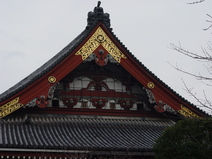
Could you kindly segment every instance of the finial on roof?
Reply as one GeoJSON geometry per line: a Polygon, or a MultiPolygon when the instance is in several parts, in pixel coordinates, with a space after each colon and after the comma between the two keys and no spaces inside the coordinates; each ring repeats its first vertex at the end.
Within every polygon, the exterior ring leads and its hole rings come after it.
{"type": "Polygon", "coordinates": [[[101,3],[101,1],[98,1],[97,7],[100,7],[101,3]]]}
{"type": "Polygon", "coordinates": [[[100,21],[104,23],[106,26],[110,28],[110,22],[109,15],[108,13],[104,13],[103,9],[104,8],[100,7],[101,3],[101,1],[98,1],[97,5],[98,6],[94,8],[93,13],[91,10],[88,14],[87,23],[88,21],[87,25],[88,27],[92,25],[94,25],[100,21]]]}

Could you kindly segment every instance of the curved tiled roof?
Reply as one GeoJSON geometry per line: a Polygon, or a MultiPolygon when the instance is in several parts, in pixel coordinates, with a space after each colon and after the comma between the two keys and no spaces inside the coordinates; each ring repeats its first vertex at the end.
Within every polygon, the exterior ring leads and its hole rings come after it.
{"type": "Polygon", "coordinates": [[[0,126],[1,133],[0,148],[20,148],[35,149],[80,150],[97,150],[111,151],[109,150],[118,151],[151,151],[156,139],[160,136],[164,129],[174,124],[174,122],[170,120],[158,120],[150,119],[150,120],[139,118],[133,118],[115,117],[111,118],[102,116],[101,117],[87,116],[58,116],[52,115],[46,116],[32,115],[27,118],[22,117],[10,118],[3,120],[0,126]]]}
{"type": "Polygon", "coordinates": [[[51,59],[27,77],[6,91],[0,95],[0,103],[13,95],[14,95],[22,90],[34,82],[47,73],[60,63],[62,61],[78,47],[87,37],[91,32],[93,29],[97,24],[99,22],[103,23],[113,37],[137,63],[153,77],[158,81],[166,88],[175,95],[179,98],[187,103],[195,109],[207,116],[208,116],[208,114],[191,103],[181,96],[168,86],[154,74],[139,61],[126,47],[118,38],[112,31],[110,27],[110,23],[109,14],[103,12],[103,8],[101,7],[95,7],[93,12],[89,12],[87,21],[88,21],[86,29],[69,44],[62,50],[51,59]]]}

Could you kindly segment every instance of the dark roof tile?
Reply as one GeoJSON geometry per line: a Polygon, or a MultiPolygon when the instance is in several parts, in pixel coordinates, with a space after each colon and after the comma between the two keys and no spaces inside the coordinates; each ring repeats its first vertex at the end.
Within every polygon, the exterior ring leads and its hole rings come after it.
{"type": "Polygon", "coordinates": [[[151,150],[156,139],[160,136],[164,129],[174,124],[174,122],[170,120],[147,120],[140,118],[134,118],[133,120],[129,118],[123,118],[113,117],[113,119],[109,119],[104,117],[82,116],[78,117],[74,116],[63,116],[63,118],[56,116],[46,116],[44,117],[36,115],[30,115],[30,123],[24,123],[25,118],[17,118],[13,120],[5,119],[1,124],[2,137],[0,141],[0,148],[26,148],[49,149],[61,149],[96,150],[115,150],[119,151],[126,150],[141,151],[147,149],[151,150]]]}

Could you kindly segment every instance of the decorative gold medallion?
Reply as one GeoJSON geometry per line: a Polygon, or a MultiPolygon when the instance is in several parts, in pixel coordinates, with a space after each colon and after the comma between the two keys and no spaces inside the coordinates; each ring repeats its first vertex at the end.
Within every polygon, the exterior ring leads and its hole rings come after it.
{"type": "Polygon", "coordinates": [[[56,78],[53,76],[49,76],[48,79],[49,83],[55,83],[56,82],[56,78]]]}
{"type": "Polygon", "coordinates": [[[100,45],[102,45],[115,60],[119,63],[121,62],[121,58],[127,59],[125,58],[127,58],[118,48],[111,40],[106,34],[101,27],[98,27],[98,28],[94,33],[88,40],[75,54],[76,55],[80,55],[82,56],[82,60],[85,60],[90,54],[94,52],[96,48],[100,45]]]}
{"type": "Polygon", "coordinates": [[[0,118],[2,118],[10,114],[23,106],[24,106],[24,104],[17,102],[19,101],[19,97],[16,98],[5,104],[0,107],[0,118]]]}
{"type": "Polygon", "coordinates": [[[185,117],[188,117],[193,118],[191,117],[196,118],[201,118],[199,116],[187,108],[181,104],[181,110],[178,110],[178,114],[179,113],[185,117]]]}
{"type": "Polygon", "coordinates": [[[101,43],[104,42],[104,36],[102,35],[98,35],[97,37],[97,41],[101,43]]]}
{"type": "Polygon", "coordinates": [[[148,82],[147,86],[149,87],[147,88],[153,89],[155,86],[153,82],[148,82]]]}

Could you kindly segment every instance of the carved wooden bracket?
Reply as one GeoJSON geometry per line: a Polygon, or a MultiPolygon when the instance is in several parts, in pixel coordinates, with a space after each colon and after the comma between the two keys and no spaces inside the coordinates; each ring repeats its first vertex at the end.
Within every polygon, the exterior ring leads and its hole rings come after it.
{"type": "Polygon", "coordinates": [[[122,107],[126,110],[128,110],[133,107],[133,101],[129,100],[122,100],[120,101],[119,102],[121,107],[122,107]]]}
{"type": "Polygon", "coordinates": [[[77,104],[78,100],[77,98],[62,98],[63,104],[71,108],[72,108],[77,104]]]}
{"type": "Polygon", "coordinates": [[[38,107],[43,108],[47,107],[48,106],[47,97],[43,95],[42,94],[39,98],[38,96],[36,103],[38,107]]]}
{"type": "Polygon", "coordinates": [[[108,101],[105,99],[91,99],[92,105],[96,107],[98,109],[100,109],[106,105],[104,104],[108,101]]]}
{"type": "Polygon", "coordinates": [[[160,101],[157,103],[158,104],[154,106],[155,110],[161,113],[165,112],[164,105],[162,101],[160,101]]]}

